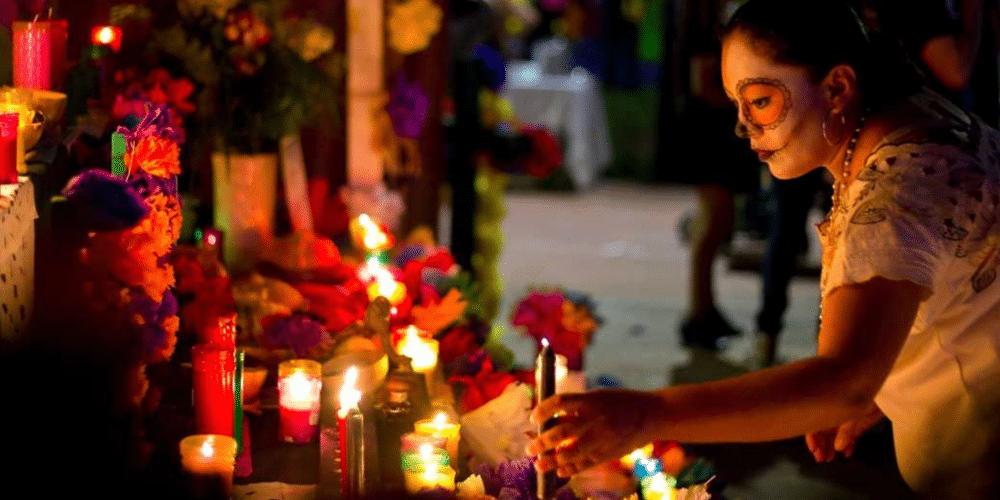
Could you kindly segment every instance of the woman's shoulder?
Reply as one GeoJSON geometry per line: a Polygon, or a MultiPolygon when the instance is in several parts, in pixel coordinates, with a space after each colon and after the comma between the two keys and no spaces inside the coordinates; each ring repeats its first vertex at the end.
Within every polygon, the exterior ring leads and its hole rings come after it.
{"type": "Polygon", "coordinates": [[[945,168],[970,168],[996,178],[1000,169],[1000,132],[988,126],[978,118],[962,110],[943,97],[929,90],[925,90],[883,110],[872,122],[879,138],[865,160],[866,169],[885,162],[889,168],[899,162],[898,167],[921,165],[945,168]]]}

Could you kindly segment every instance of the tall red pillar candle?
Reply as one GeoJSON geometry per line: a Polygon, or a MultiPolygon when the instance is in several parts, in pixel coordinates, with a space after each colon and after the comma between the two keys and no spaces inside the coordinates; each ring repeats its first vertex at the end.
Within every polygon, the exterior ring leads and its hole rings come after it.
{"type": "Polygon", "coordinates": [[[13,50],[14,87],[47,90],[51,89],[52,61],[52,24],[45,21],[34,21],[30,22],[13,22],[13,50]]]}
{"type": "Polygon", "coordinates": [[[10,184],[18,182],[17,161],[17,147],[19,120],[19,114],[15,112],[13,113],[0,113],[0,184],[10,184]]]}
{"type": "Polygon", "coordinates": [[[193,391],[196,429],[199,434],[216,434],[233,436],[234,428],[234,399],[235,353],[232,349],[228,349],[213,345],[199,344],[192,347],[192,357],[193,391]]]}

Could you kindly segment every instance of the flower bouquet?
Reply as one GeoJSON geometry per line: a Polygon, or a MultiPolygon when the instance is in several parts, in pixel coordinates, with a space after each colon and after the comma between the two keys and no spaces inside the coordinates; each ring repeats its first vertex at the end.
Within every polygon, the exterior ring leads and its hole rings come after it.
{"type": "Polygon", "coordinates": [[[592,341],[597,329],[603,323],[603,319],[597,316],[595,303],[586,295],[554,289],[549,290],[542,289],[532,291],[517,304],[511,320],[511,325],[523,327],[526,334],[534,339],[539,350],[543,339],[548,339],[556,354],[567,357],[567,368],[572,371],[579,371],[583,369],[585,351],[592,341]]]}

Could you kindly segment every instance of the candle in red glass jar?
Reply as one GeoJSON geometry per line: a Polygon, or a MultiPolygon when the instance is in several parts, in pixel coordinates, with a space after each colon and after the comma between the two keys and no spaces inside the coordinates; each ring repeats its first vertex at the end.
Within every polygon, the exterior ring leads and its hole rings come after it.
{"type": "Polygon", "coordinates": [[[52,54],[53,36],[52,23],[45,21],[31,21],[27,22],[14,22],[12,26],[13,30],[13,51],[14,81],[14,87],[46,90],[50,90],[52,85],[52,54]]]}
{"type": "Polygon", "coordinates": [[[18,182],[17,163],[17,144],[19,120],[19,113],[0,113],[0,184],[10,184],[18,182]]]}
{"type": "Polygon", "coordinates": [[[197,432],[201,434],[217,434],[233,436],[234,428],[234,399],[235,351],[214,345],[199,344],[192,347],[192,363],[193,397],[197,432]]]}
{"type": "Polygon", "coordinates": [[[227,312],[220,314],[201,329],[200,336],[201,343],[229,349],[235,349],[236,343],[236,327],[237,317],[235,313],[227,312]]]}

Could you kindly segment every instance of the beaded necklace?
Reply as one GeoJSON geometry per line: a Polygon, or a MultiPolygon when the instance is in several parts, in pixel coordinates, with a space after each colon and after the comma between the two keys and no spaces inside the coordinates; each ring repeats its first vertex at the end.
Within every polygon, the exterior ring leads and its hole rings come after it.
{"type": "MultiPolygon", "coordinates": [[[[825,275],[833,256],[836,233],[833,229],[833,218],[842,208],[842,200],[843,192],[846,191],[850,173],[850,164],[853,158],[858,140],[866,119],[867,108],[859,119],[858,123],[852,134],[846,151],[841,173],[834,185],[832,196],[832,205],[824,220],[818,225],[825,240],[825,244],[822,250],[822,270],[823,277],[821,287],[825,285],[825,275]]],[[[819,318],[822,320],[822,310],[819,318]]]]}

